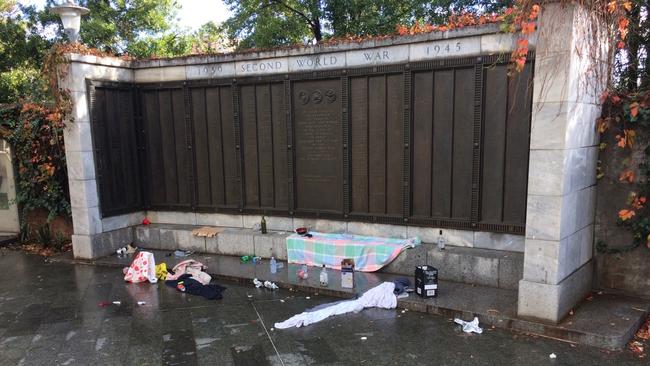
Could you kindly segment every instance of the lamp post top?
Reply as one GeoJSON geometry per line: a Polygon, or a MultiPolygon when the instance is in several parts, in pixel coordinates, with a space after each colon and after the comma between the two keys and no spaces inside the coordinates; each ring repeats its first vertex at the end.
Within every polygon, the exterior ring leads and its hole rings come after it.
{"type": "Polygon", "coordinates": [[[74,11],[80,15],[84,15],[91,11],[87,8],[80,6],[71,0],[68,0],[60,5],[51,8],[50,10],[52,13],[59,14],[66,13],[70,11],[74,11]]]}

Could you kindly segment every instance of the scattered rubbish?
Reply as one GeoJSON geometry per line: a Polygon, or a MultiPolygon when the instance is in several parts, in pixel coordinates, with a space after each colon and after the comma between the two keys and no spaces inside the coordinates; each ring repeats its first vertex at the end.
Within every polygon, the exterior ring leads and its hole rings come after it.
{"type": "Polygon", "coordinates": [[[355,263],[353,259],[349,258],[346,258],[341,261],[341,288],[354,288],[354,271],[355,263]]]}
{"type": "Polygon", "coordinates": [[[273,255],[270,260],[270,273],[274,274],[277,273],[277,262],[273,255]]]}
{"type": "Polygon", "coordinates": [[[364,337],[360,337],[361,340],[367,340],[367,337],[363,336],[364,337]]]}
{"type": "Polygon", "coordinates": [[[264,287],[271,290],[277,290],[279,287],[274,283],[269,281],[265,281],[264,283],[264,287]]]}
{"type": "Polygon", "coordinates": [[[205,226],[197,229],[193,229],[192,234],[193,236],[202,237],[206,237],[211,238],[217,235],[222,231],[223,231],[223,228],[221,228],[205,226]]]}
{"type": "Polygon", "coordinates": [[[438,270],[431,266],[425,265],[417,266],[415,272],[415,283],[416,293],[422,297],[425,298],[437,297],[438,281],[438,270]]]}
{"type": "Polygon", "coordinates": [[[259,288],[263,286],[263,282],[260,281],[256,278],[253,279],[253,283],[257,289],[258,288],[259,288]]]}
{"type": "Polygon", "coordinates": [[[442,230],[440,230],[439,233],[439,235],[437,239],[437,249],[440,251],[444,251],[445,249],[445,241],[444,239],[442,230]]]}
{"type": "Polygon", "coordinates": [[[311,298],[308,296],[304,297],[308,300],[311,298]]]}
{"type": "Polygon", "coordinates": [[[145,225],[145,226],[150,224],[151,223],[149,219],[148,221],[148,218],[145,217],[142,221],[142,224],[145,225]]]}
{"type": "Polygon", "coordinates": [[[191,275],[193,279],[199,282],[204,285],[208,285],[212,280],[211,276],[204,271],[208,268],[200,262],[192,259],[188,259],[181,262],[174,266],[172,270],[173,274],[168,274],[165,280],[175,280],[186,274],[191,275]]]}
{"type": "Polygon", "coordinates": [[[252,256],[245,255],[240,257],[240,261],[243,263],[245,263],[249,262],[252,258],[252,256]]]}
{"type": "Polygon", "coordinates": [[[281,299],[280,302],[283,303],[286,301],[281,299]]]}
{"type": "Polygon", "coordinates": [[[339,301],[328,304],[323,304],[296,315],[282,322],[274,324],[275,328],[280,329],[285,329],[293,327],[300,327],[309,325],[323,320],[331,316],[336,315],[353,312],[358,312],[369,307],[377,307],[387,309],[394,309],[397,305],[396,297],[393,292],[395,285],[393,282],[384,282],[367,291],[357,299],[339,301]]]}
{"type": "Polygon", "coordinates": [[[222,298],[222,294],[227,288],[214,284],[204,284],[199,281],[191,274],[184,274],[176,279],[166,281],[165,285],[176,288],[178,291],[201,296],[209,300],[217,300],[222,298]]]}
{"type": "Polygon", "coordinates": [[[401,299],[410,297],[409,296],[409,293],[405,292],[403,293],[402,293],[398,295],[397,294],[397,299],[401,299]]]}
{"type": "Polygon", "coordinates": [[[303,264],[300,269],[300,270],[297,271],[297,276],[302,279],[307,279],[309,275],[308,272],[308,268],[306,264],[303,264]]]}
{"type": "Polygon", "coordinates": [[[191,256],[190,255],[193,253],[190,251],[177,250],[173,252],[173,253],[175,257],[179,257],[179,258],[191,256]]]}
{"type": "Polygon", "coordinates": [[[121,305],[121,301],[113,301],[112,303],[115,305],[121,305]]]}
{"type": "Polygon", "coordinates": [[[402,314],[406,313],[406,310],[402,310],[401,312],[402,314]]]}
{"type": "Polygon", "coordinates": [[[271,331],[274,331],[276,329],[274,328],[270,328],[271,331]]]}
{"type": "Polygon", "coordinates": [[[454,322],[461,325],[462,326],[462,330],[467,333],[471,333],[473,332],[479,334],[483,333],[483,329],[479,327],[479,321],[478,317],[474,317],[474,319],[470,322],[465,321],[455,317],[454,322]]]}
{"type": "Polygon", "coordinates": [[[308,230],[308,229],[304,227],[299,227],[301,228],[296,228],[295,231],[297,234],[302,236],[303,235],[307,234],[308,230]]]}
{"type": "Polygon", "coordinates": [[[128,244],[126,247],[126,254],[134,254],[137,250],[138,248],[132,245],[133,244],[128,244]]]}
{"type": "Polygon", "coordinates": [[[155,269],[156,277],[159,281],[162,280],[166,280],[167,278],[168,272],[167,268],[166,263],[163,262],[155,266],[155,269]]]}
{"type": "Polygon", "coordinates": [[[154,254],[150,252],[143,251],[138,253],[133,260],[130,266],[123,269],[124,275],[124,281],[128,282],[137,283],[148,281],[153,284],[157,282],[154,254]]]}
{"type": "Polygon", "coordinates": [[[126,249],[124,246],[123,248],[117,249],[116,252],[117,256],[120,257],[124,256],[126,253],[126,249]]]}
{"type": "Polygon", "coordinates": [[[140,306],[146,305],[146,302],[144,301],[139,301],[136,303],[140,306]]]}
{"type": "Polygon", "coordinates": [[[262,258],[258,256],[254,256],[252,259],[253,264],[257,264],[261,263],[262,259],[262,258]]]}
{"type": "Polygon", "coordinates": [[[327,270],[325,266],[323,263],[322,268],[319,278],[320,282],[320,286],[325,287],[329,286],[328,285],[328,275],[327,270]]]}
{"type": "Polygon", "coordinates": [[[280,261],[278,261],[277,264],[277,269],[281,269],[284,268],[284,263],[280,261]]]}
{"type": "Polygon", "coordinates": [[[550,359],[556,359],[557,357],[558,356],[554,353],[551,353],[549,356],[550,359]]]}
{"type": "Polygon", "coordinates": [[[260,230],[262,234],[267,234],[267,225],[266,220],[264,216],[262,216],[260,224],[260,230]]]}
{"type": "Polygon", "coordinates": [[[248,294],[247,297],[249,298],[253,298],[253,295],[248,294]]]}

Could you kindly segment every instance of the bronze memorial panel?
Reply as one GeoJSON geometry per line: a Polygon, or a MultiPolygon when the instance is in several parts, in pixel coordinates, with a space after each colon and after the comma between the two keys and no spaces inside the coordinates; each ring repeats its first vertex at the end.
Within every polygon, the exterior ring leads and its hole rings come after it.
{"type": "Polygon", "coordinates": [[[303,81],[293,83],[293,101],[295,137],[296,200],[296,210],[315,210],[341,213],[343,209],[342,154],[341,91],[340,80],[336,79],[303,81]]]}

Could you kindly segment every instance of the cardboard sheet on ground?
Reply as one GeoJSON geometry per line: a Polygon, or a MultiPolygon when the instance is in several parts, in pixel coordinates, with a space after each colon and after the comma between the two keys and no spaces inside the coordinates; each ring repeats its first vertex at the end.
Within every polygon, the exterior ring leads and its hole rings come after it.
{"type": "Polygon", "coordinates": [[[196,229],[192,230],[192,235],[200,237],[213,237],[217,235],[222,231],[223,231],[223,228],[213,227],[209,227],[205,226],[207,227],[203,227],[196,229]]]}
{"type": "Polygon", "coordinates": [[[341,270],[341,260],[348,258],[354,261],[356,271],[369,272],[377,271],[391,262],[405,249],[415,247],[421,243],[418,238],[387,238],[347,234],[310,232],[313,237],[307,237],[296,234],[291,235],[286,238],[288,262],[321,267],[324,263],[325,267],[341,270]]]}

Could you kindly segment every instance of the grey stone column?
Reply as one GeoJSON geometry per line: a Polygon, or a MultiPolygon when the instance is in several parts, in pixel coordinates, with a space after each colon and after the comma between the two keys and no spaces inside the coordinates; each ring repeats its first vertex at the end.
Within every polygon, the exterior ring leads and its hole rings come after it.
{"type": "Polygon", "coordinates": [[[607,79],[606,62],[607,42],[603,41],[600,24],[581,5],[546,4],[538,20],[538,39],[536,55],[527,206],[524,276],[519,285],[518,315],[557,323],[591,290],[593,266],[593,239],[597,150],[598,136],[595,131],[595,121],[600,113],[599,99],[607,79]]]}
{"type": "Polygon", "coordinates": [[[119,67],[123,61],[117,60],[103,61],[93,56],[74,55],[69,55],[70,62],[68,72],[64,79],[60,81],[60,86],[70,92],[72,104],[72,121],[68,121],[64,133],[65,146],[73,224],[73,253],[76,258],[95,258],[112,252],[114,248],[104,245],[102,234],[104,230],[100,213],[91,132],[88,94],[86,88],[86,79],[117,81],[123,81],[128,82],[133,80],[133,71],[125,67],[119,67]]]}

